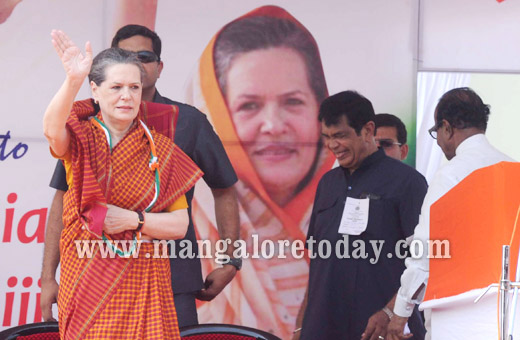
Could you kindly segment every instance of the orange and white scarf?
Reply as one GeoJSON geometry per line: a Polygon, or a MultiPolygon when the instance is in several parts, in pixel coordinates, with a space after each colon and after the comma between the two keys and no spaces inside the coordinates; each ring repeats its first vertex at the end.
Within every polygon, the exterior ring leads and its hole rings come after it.
{"type": "MultiPolygon", "coordinates": [[[[272,240],[276,246],[278,240],[305,240],[316,188],[321,176],[331,168],[335,160],[332,154],[322,148],[316,160],[317,164],[309,182],[286,206],[280,206],[270,198],[238,137],[227,106],[215,75],[213,55],[214,45],[220,32],[213,37],[201,56],[198,72],[189,89],[188,102],[207,114],[221,140],[239,179],[236,185],[239,205],[241,239],[247,241],[247,249],[250,254],[253,250],[253,235],[258,238],[259,245],[266,240],[272,240]]],[[[199,322],[218,322],[238,324],[254,327],[274,333],[285,339],[290,337],[307,286],[309,266],[307,257],[299,259],[291,257],[290,248],[286,248],[282,251],[287,258],[255,259],[244,260],[242,269],[225,290],[210,303],[198,303],[199,322]]],[[[195,226],[199,239],[219,240],[216,224],[214,209],[209,188],[199,185],[196,190],[192,213],[195,226]]],[[[314,42],[309,32],[293,17],[283,9],[273,6],[263,6],[237,19],[256,16],[268,16],[290,20],[309,34],[314,42]]],[[[204,274],[211,272],[216,266],[213,260],[203,259],[202,263],[204,274]]]]}

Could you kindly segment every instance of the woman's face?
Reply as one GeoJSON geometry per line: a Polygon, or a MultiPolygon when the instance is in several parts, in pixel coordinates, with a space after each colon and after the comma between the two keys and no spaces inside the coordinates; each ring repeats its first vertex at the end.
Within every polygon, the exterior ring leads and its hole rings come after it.
{"type": "Polygon", "coordinates": [[[227,89],[226,99],[237,134],[267,191],[275,194],[292,196],[296,187],[309,171],[315,159],[320,132],[317,118],[318,104],[308,82],[306,67],[303,58],[293,49],[281,47],[252,51],[238,55],[233,61],[226,77],[227,89]]]}
{"type": "Polygon", "coordinates": [[[123,125],[131,123],[138,113],[141,100],[142,87],[140,70],[136,65],[130,64],[117,64],[106,67],[105,71],[105,81],[98,86],[93,82],[91,82],[92,91],[94,99],[98,101],[104,119],[106,123],[111,124],[123,125]]]}

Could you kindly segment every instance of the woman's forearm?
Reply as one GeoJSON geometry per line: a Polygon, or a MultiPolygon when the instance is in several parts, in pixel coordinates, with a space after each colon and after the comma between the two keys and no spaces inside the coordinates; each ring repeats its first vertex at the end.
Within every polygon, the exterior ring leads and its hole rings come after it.
{"type": "Polygon", "coordinates": [[[189,220],[187,209],[181,209],[170,212],[160,213],[145,213],[145,222],[141,230],[143,234],[155,239],[180,239],[184,237],[187,231],[189,220]]]}
{"type": "Polygon", "coordinates": [[[74,100],[82,85],[82,81],[76,80],[72,80],[68,77],[67,77],[58,91],[52,99],[47,108],[44,115],[43,122],[44,134],[55,154],[59,156],[64,155],[67,151],[69,144],[70,138],[68,130],[66,128],[66,122],[72,108],[74,100]]]}
{"type": "MultiPolygon", "coordinates": [[[[187,231],[189,220],[187,209],[181,209],[170,212],[152,213],[144,213],[144,224],[141,230],[143,235],[155,239],[178,239],[183,238],[187,231]]],[[[105,218],[104,231],[109,234],[114,234],[129,230],[135,230],[138,225],[138,214],[134,211],[125,209],[109,204],[106,217],[105,218]]]]}

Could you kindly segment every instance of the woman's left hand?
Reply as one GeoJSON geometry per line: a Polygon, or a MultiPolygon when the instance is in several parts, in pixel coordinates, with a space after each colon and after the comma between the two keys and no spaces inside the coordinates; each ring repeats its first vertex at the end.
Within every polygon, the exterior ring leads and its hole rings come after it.
{"type": "Polygon", "coordinates": [[[127,230],[133,230],[137,228],[138,222],[138,215],[136,212],[118,207],[107,203],[107,208],[108,208],[104,223],[103,231],[104,231],[108,234],[114,234],[123,232],[127,230]]]}

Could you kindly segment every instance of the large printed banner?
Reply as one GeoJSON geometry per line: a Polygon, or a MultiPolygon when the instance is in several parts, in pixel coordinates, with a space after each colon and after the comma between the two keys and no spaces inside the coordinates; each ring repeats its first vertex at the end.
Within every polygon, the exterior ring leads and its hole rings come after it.
{"type": "MultiPolygon", "coordinates": [[[[274,1],[274,7],[264,0],[242,1],[119,1],[8,1],[0,0],[0,75],[0,97],[2,105],[0,119],[0,330],[41,320],[39,282],[48,209],[54,193],[48,185],[55,164],[42,133],[42,117],[46,106],[63,80],[63,71],[50,42],[50,29],[61,28],[80,46],[90,39],[95,53],[109,46],[113,34],[120,26],[131,23],[143,24],[155,30],[162,39],[164,68],[157,86],[162,95],[194,105],[207,115],[222,141],[239,178],[237,186],[241,223],[241,237],[246,240],[271,241],[275,244],[280,240],[305,240],[316,184],[324,173],[333,166],[334,158],[321,146],[317,112],[320,101],[328,95],[347,89],[357,90],[371,100],[376,111],[396,114],[406,123],[411,150],[407,163],[414,164],[415,119],[413,110],[416,5],[415,1],[328,1],[326,7],[314,1],[274,1]],[[280,47],[268,48],[272,42],[284,39],[290,41],[277,43],[280,47]]],[[[292,258],[286,249],[287,258],[247,259],[234,281],[212,302],[198,302],[199,321],[241,324],[273,332],[285,339],[289,338],[307,285],[308,263],[305,258],[292,258]]],[[[211,191],[201,180],[197,185],[192,209],[199,239],[218,239],[211,191]]],[[[202,263],[204,276],[218,265],[206,258],[202,263]]],[[[90,97],[86,83],[77,99],[90,97]]]]}

